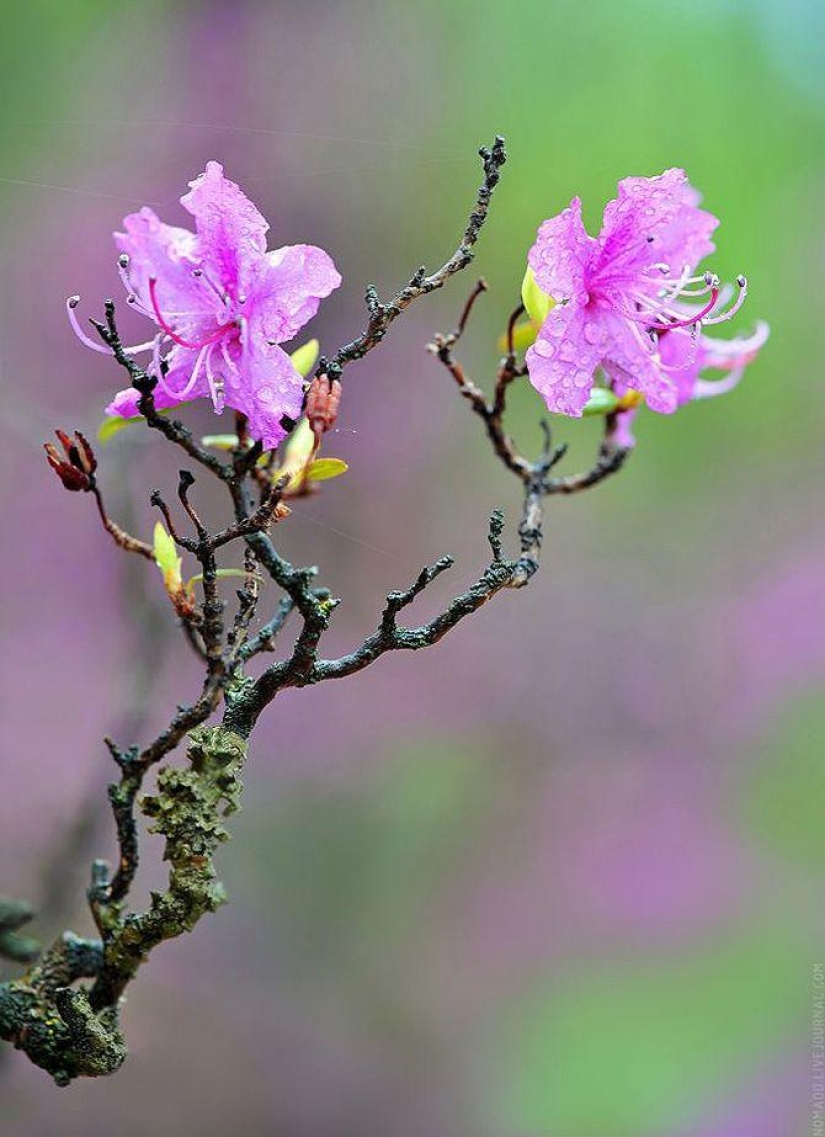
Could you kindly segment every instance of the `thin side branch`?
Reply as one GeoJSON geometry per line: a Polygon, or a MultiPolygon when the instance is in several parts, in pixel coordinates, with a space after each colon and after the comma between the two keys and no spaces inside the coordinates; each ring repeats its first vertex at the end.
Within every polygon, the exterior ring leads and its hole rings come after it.
{"type": "Polygon", "coordinates": [[[491,199],[507,157],[503,137],[497,136],[491,148],[483,147],[478,151],[483,163],[484,178],[468,221],[456,250],[436,271],[428,275],[424,266],[420,267],[403,287],[386,303],[381,302],[374,287],[368,287],[365,298],[369,316],[366,328],[356,339],[340,348],[331,359],[320,358],[316,375],[325,375],[331,380],[340,379],[342,371],[347,364],[363,357],[382,341],[391,323],[415,300],[440,288],[454,275],[467,267],[473,259],[474,247],[487,217],[491,199]]]}

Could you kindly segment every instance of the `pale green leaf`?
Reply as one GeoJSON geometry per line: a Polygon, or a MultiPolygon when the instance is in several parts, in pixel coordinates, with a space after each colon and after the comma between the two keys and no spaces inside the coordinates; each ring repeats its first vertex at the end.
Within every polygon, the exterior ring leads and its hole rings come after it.
{"type": "Polygon", "coordinates": [[[112,437],[126,427],[131,426],[144,421],[141,415],[128,418],[119,416],[109,416],[100,425],[97,430],[96,435],[98,441],[104,444],[108,442],[112,437]]]}
{"type": "Polygon", "coordinates": [[[583,414],[587,416],[604,415],[611,414],[619,408],[620,402],[614,392],[602,387],[594,387],[591,392],[590,397],[583,410],[583,414]]]}
{"type": "MultiPolygon", "coordinates": [[[[246,578],[246,571],[239,569],[227,568],[225,569],[218,569],[215,574],[217,578],[246,578]]],[[[186,588],[188,592],[195,583],[202,582],[203,578],[203,573],[198,573],[193,576],[187,581],[186,588]]]]}
{"type": "Polygon", "coordinates": [[[153,551],[155,561],[163,574],[167,584],[171,581],[179,581],[180,575],[181,559],[178,555],[176,546],[173,539],[161,522],[157,521],[154,528],[153,551]]]}
{"type": "MultiPolygon", "coordinates": [[[[513,329],[512,345],[514,352],[522,352],[533,345],[536,339],[539,327],[530,320],[516,323],[513,329]]],[[[500,335],[498,346],[500,352],[505,353],[509,349],[507,333],[500,335]]]]}
{"type": "MultiPolygon", "coordinates": [[[[126,427],[142,424],[146,421],[142,415],[136,415],[131,417],[111,416],[107,417],[98,428],[96,438],[104,444],[126,427]]],[[[175,411],[190,405],[194,400],[187,400],[176,405],[175,411]]],[[[173,408],[164,408],[159,411],[159,415],[168,416],[173,408]]]]}
{"type": "Polygon", "coordinates": [[[340,476],[347,472],[348,464],[340,459],[330,457],[317,459],[310,463],[306,471],[307,478],[312,481],[320,481],[329,480],[340,476]]]}
{"type": "Polygon", "coordinates": [[[238,438],[236,434],[218,434],[203,436],[200,443],[205,447],[221,450],[228,451],[234,450],[238,444],[238,438]]]}
{"type": "Polygon", "coordinates": [[[306,417],[300,419],[300,420],[287,439],[284,450],[284,468],[290,468],[303,466],[309,458],[315,446],[315,436],[306,417]]]}
{"type": "Polygon", "coordinates": [[[532,268],[528,266],[523,279],[521,289],[522,301],[530,319],[536,326],[542,326],[548,314],[555,304],[554,299],[542,290],[537,283],[532,268]]]}
{"type": "Polygon", "coordinates": [[[292,353],[290,357],[293,365],[298,372],[303,378],[307,377],[314,366],[317,360],[319,352],[319,343],[317,339],[312,339],[292,353]]]}

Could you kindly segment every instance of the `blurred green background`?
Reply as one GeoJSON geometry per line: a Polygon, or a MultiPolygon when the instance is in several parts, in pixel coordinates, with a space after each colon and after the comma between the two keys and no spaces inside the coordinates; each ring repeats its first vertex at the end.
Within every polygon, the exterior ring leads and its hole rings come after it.
{"type": "MultiPolygon", "coordinates": [[[[619,178],[683,165],[721,222],[713,266],[725,279],[746,271],[752,290],[736,331],[767,318],[772,340],[735,394],[667,417],[640,416],[637,451],[620,479],[549,511],[543,570],[528,591],[493,604],[431,654],[386,660],[346,684],[290,694],[256,735],[245,810],[220,863],[234,904],[159,955],[132,990],[124,1018],[133,1054],[117,1078],[58,1091],[15,1055],[0,1055],[3,1131],[30,1137],[60,1133],[427,1137],[802,1137],[812,1131],[812,1035],[823,941],[825,604],[822,486],[825,9],[813,0],[336,2],[9,0],[0,43],[0,364],[4,518],[0,891],[28,895],[44,909],[40,932],[87,923],[81,899],[89,857],[113,851],[102,791],[109,772],[100,737],[143,738],[197,682],[154,580],[119,565],[84,504],[56,491],[38,449],[54,425],[94,430],[119,378],[104,358],[83,352],[64,323],[63,299],[79,291],[89,313],[119,287],[110,235],[125,213],[149,202],[169,222],[184,223],[177,199],[208,158],[220,159],[273,223],[272,243],[315,242],[332,252],[345,281],[311,328],[329,350],[361,329],[364,284],[387,290],[452,250],[479,179],[475,148],[503,132],[511,155],[475,267],[490,283],[461,349],[480,383],[494,373],[496,340],[513,305],[537,224],[580,193],[592,232],[619,178]]],[[[420,613],[469,581],[485,557],[485,516],[501,504],[514,524],[518,500],[443,373],[422,349],[434,332],[452,326],[472,282],[469,274],[398,321],[384,346],[350,374],[339,431],[327,446],[352,468],[278,530],[288,556],[322,564],[323,578],[344,600],[330,642],[344,649],[371,628],[384,595],[447,550],[459,565],[420,613]]],[[[103,453],[103,477],[121,515],[149,532],[148,489],[174,485],[176,460],[147,440],[122,437],[103,453]]],[[[514,398],[512,429],[526,447],[538,443],[539,399],[527,385],[514,398]]],[[[596,445],[593,424],[558,423],[575,467],[596,445]]],[[[206,409],[192,414],[194,425],[215,429],[206,409]]]]}

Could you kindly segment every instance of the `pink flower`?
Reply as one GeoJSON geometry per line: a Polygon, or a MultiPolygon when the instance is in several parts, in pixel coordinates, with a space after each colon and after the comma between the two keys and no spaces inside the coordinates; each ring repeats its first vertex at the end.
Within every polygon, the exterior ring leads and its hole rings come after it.
{"type": "Polygon", "coordinates": [[[683,329],[658,333],[659,352],[663,365],[667,367],[676,385],[679,406],[691,401],[712,397],[732,390],[742,378],[747,365],[755,359],[769,335],[768,324],[759,320],[753,333],[727,340],[716,339],[700,334],[694,334],[683,329]],[[724,371],[724,376],[713,380],[701,377],[706,370],[724,371]]]}
{"type": "MultiPolygon", "coordinates": [[[[156,323],[161,330],[153,340],[128,351],[153,350],[156,406],[163,409],[199,397],[210,397],[218,414],[226,405],[248,416],[250,435],[272,449],[288,430],[281,420],[299,418],[303,400],[303,381],[280,344],[289,341],[317,311],[320,300],[341,284],[341,278],[328,254],[315,246],[295,245],[266,252],[267,222],[236,184],[225,178],[220,164],[211,161],[180,202],[194,216],[196,232],[164,224],[149,207],[124,218],[124,232],[115,234],[122,278],[129,294],[129,303],[156,323]]],[[[120,392],[106,410],[110,415],[137,415],[138,393],[132,388],[120,392]]],[[[69,312],[76,330],[88,343],[73,314],[78,298],[71,298],[69,312]]]]}
{"type": "MultiPolygon", "coordinates": [[[[729,392],[739,383],[747,365],[754,360],[769,336],[769,326],[763,321],[759,321],[752,335],[725,340],[716,340],[701,334],[697,335],[683,329],[659,333],[659,351],[663,365],[667,367],[676,385],[678,406],[697,400],[709,398],[729,392]],[[708,370],[722,371],[724,375],[714,380],[703,377],[703,372],[708,370]]],[[[632,425],[639,407],[629,407],[618,410],[613,436],[617,445],[627,448],[635,445],[632,425]]]]}
{"type": "Polygon", "coordinates": [[[698,207],[699,196],[680,169],[671,169],[654,178],[630,177],[619,183],[617,198],[607,204],[599,238],[589,237],[582,224],[580,199],[575,198],[564,212],[544,222],[528,258],[537,286],[556,300],[526,356],[530,379],[552,411],[580,417],[589,397],[597,367],[601,367],[617,395],[639,390],[651,408],[667,414],[703,390],[698,374],[705,367],[721,367],[735,375],[765,339],[761,330],[750,340],[716,343],[701,333],[701,328],[727,320],[739,310],[747,292],[746,278],[737,278],[738,296],[730,309],[719,311],[731,294],[712,273],[695,274],[696,264],[715,248],[710,238],[719,221],[698,207]]]}

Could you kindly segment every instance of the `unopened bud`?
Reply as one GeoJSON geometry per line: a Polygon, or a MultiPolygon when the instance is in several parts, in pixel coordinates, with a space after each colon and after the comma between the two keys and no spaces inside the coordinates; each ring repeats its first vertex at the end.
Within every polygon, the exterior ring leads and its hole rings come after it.
{"type": "Polygon", "coordinates": [[[94,482],[93,476],[97,466],[95,455],[86,438],[79,432],[75,432],[74,440],[63,430],[56,430],[56,435],[62,448],[62,453],[55,444],[48,442],[44,444],[48,462],[59,478],[66,489],[75,492],[81,491],[86,492],[92,489],[94,482]]]}
{"type": "Polygon", "coordinates": [[[325,375],[319,375],[312,380],[307,393],[305,414],[313,432],[317,437],[331,429],[337,418],[342,392],[341,383],[337,380],[331,380],[325,375]]]}

